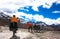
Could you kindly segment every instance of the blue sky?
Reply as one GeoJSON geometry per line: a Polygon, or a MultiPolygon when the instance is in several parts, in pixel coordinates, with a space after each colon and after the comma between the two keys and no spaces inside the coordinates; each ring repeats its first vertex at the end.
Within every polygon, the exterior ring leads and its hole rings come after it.
{"type": "Polygon", "coordinates": [[[60,24],[60,0],[0,0],[0,12],[4,12],[4,14],[6,14],[10,16],[15,15],[20,18],[24,19],[26,21],[40,21],[44,22],[49,25],[54,24],[60,24]]]}
{"type": "Polygon", "coordinates": [[[23,10],[19,9],[18,8],[18,12],[23,12],[29,14],[33,14],[33,15],[37,14],[42,15],[46,18],[56,19],[60,17],[60,12],[53,13],[55,12],[52,11],[60,11],[60,4],[53,3],[51,7],[49,9],[45,8],[42,7],[44,6],[39,6],[38,9],[40,11],[34,11],[32,8],[32,6],[29,6],[29,8],[25,7],[24,8],[23,10]],[[26,11],[26,9],[27,9],[27,10],[26,11]],[[27,11],[28,10],[30,11],[27,11]]]}

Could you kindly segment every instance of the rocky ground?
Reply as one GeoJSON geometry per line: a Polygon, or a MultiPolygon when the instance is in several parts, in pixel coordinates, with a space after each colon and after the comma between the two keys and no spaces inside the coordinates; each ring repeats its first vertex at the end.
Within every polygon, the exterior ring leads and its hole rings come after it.
{"type": "MultiPolygon", "coordinates": [[[[20,39],[60,39],[60,31],[42,31],[39,33],[35,32],[31,33],[30,31],[29,33],[27,29],[20,29],[22,28],[18,29],[17,34],[16,32],[16,36],[20,37],[20,39]]],[[[12,32],[8,30],[10,29],[7,27],[2,27],[0,30],[0,39],[10,39],[12,36],[12,32]]]]}

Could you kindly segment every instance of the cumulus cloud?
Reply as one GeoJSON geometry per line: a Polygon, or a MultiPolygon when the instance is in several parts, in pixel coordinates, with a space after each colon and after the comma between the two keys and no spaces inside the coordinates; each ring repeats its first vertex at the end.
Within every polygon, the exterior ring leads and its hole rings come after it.
{"type": "Polygon", "coordinates": [[[60,4],[60,0],[57,0],[56,3],[59,4],[60,4]]]}
{"type": "Polygon", "coordinates": [[[51,13],[60,13],[60,11],[54,11],[51,13]]]}
{"type": "MultiPolygon", "coordinates": [[[[60,3],[59,0],[0,0],[0,12],[1,10],[5,13],[3,14],[6,14],[10,16],[15,15],[20,18],[23,18],[24,20],[23,16],[25,16],[25,20],[28,21],[34,19],[36,21],[42,21],[49,25],[54,24],[60,24],[60,18],[56,19],[44,18],[44,16],[43,15],[35,14],[35,15],[23,13],[24,12],[18,12],[17,10],[22,7],[32,6],[32,9],[36,11],[38,11],[38,7],[42,5],[44,9],[45,8],[48,8],[49,9],[52,5],[54,2],[59,3],[60,3]],[[12,12],[12,14],[10,13],[8,12],[12,12]],[[15,12],[14,13],[14,11],[15,11],[15,12]]],[[[56,11],[55,10],[55,12],[56,12],[56,11]]]]}
{"type": "Polygon", "coordinates": [[[20,16],[21,17],[23,18],[22,16],[25,16],[25,19],[26,21],[32,21],[35,20],[35,21],[42,21],[42,22],[45,22],[46,24],[51,25],[51,24],[60,24],[60,18],[57,18],[57,19],[44,18],[44,16],[43,15],[38,15],[38,14],[32,15],[32,14],[26,14],[24,13],[22,14],[22,12],[20,12],[17,14],[17,13],[16,14],[18,17],[20,16]],[[32,20],[32,19],[34,19],[32,20]],[[18,14],[19,14],[19,15],[18,14]]]}
{"type": "Polygon", "coordinates": [[[36,15],[38,14],[34,15],[33,17],[35,20],[36,21],[40,21],[44,22],[49,25],[54,24],[60,24],[60,18],[54,19],[46,18],[45,19],[43,15],[36,15]]]}
{"type": "Polygon", "coordinates": [[[8,13],[5,13],[4,11],[4,14],[8,15],[7,14],[11,16],[13,15],[17,15],[16,16],[23,19],[27,22],[28,21],[32,21],[35,20],[35,22],[40,21],[44,22],[49,25],[54,24],[60,24],[60,18],[54,19],[46,18],[45,19],[43,15],[35,14],[35,15],[23,13],[24,12],[17,12],[12,14],[8,13]],[[24,15],[25,18],[23,18],[24,15]],[[34,20],[32,20],[32,19],[33,19],[34,20]]]}
{"type": "Polygon", "coordinates": [[[34,21],[43,21],[44,17],[41,15],[35,14],[37,15],[35,15],[32,17],[36,20],[34,21]]]}
{"type": "Polygon", "coordinates": [[[8,8],[14,10],[14,9],[18,9],[19,7],[32,6],[32,9],[36,11],[38,11],[38,7],[42,5],[43,5],[44,8],[50,8],[54,2],[59,3],[60,3],[59,0],[0,0],[0,8],[8,8]]]}

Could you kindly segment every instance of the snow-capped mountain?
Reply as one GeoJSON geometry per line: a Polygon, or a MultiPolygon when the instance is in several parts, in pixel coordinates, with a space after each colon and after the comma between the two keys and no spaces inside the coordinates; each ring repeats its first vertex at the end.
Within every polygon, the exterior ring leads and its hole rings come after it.
{"type": "Polygon", "coordinates": [[[7,15],[2,12],[0,12],[0,25],[8,25],[9,24],[9,20],[10,16],[7,15]]]}

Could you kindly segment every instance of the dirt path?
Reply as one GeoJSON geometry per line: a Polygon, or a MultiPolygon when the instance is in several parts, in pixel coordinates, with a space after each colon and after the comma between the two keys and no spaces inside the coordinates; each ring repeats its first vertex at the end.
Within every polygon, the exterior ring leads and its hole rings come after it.
{"type": "MultiPolygon", "coordinates": [[[[31,33],[26,30],[28,29],[19,29],[16,34],[19,38],[20,36],[20,39],[60,39],[60,31],[42,31],[39,33],[31,33]]],[[[12,35],[12,32],[7,29],[5,31],[4,29],[1,33],[0,31],[0,39],[10,39],[12,35]]]]}

